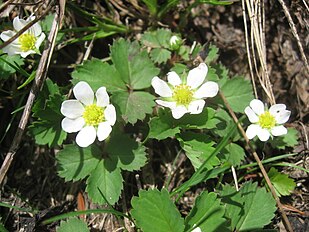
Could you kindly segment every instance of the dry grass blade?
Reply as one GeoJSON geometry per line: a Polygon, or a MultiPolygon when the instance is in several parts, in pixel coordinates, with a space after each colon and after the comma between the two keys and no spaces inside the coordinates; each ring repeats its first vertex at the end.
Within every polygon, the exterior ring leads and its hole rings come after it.
{"type": "Polygon", "coordinates": [[[58,33],[59,23],[62,17],[60,16],[59,7],[56,7],[56,12],[52,26],[51,30],[48,37],[48,41],[44,50],[41,57],[34,82],[30,92],[21,118],[19,123],[18,128],[12,141],[13,141],[3,163],[0,170],[0,185],[2,184],[8,170],[19,147],[25,129],[29,119],[34,101],[37,94],[40,90],[45,80],[50,61],[53,51],[57,34],[58,33]]]}

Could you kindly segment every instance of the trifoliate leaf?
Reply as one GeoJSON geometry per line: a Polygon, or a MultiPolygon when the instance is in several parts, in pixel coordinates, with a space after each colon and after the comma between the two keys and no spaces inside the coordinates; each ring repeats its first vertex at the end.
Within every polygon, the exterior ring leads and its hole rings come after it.
{"type": "Polygon", "coordinates": [[[210,157],[210,156],[215,149],[213,146],[215,144],[210,137],[201,133],[185,132],[180,134],[177,138],[180,143],[181,146],[186,152],[187,157],[189,158],[193,166],[197,169],[206,161],[207,161],[206,168],[210,169],[214,166],[219,164],[219,160],[215,155],[214,157],[210,157]]]}
{"type": "Polygon", "coordinates": [[[88,228],[86,223],[81,220],[80,220],[76,218],[72,218],[65,221],[61,221],[60,226],[61,227],[57,228],[57,232],[70,232],[74,231],[75,232],[89,232],[90,230],[88,228]]]}
{"type": "Polygon", "coordinates": [[[208,55],[207,55],[205,63],[208,64],[209,64],[217,59],[220,56],[218,55],[219,49],[214,45],[210,45],[208,49],[208,55]]]}
{"type": "Polygon", "coordinates": [[[0,79],[6,79],[16,72],[18,69],[20,65],[21,67],[24,63],[23,60],[20,56],[20,55],[9,56],[6,54],[4,54],[0,56],[0,79]],[[12,65],[9,65],[10,64],[12,65]]]}
{"type": "Polygon", "coordinates": [[[285,149],[287,147],[293,147],[297,145],[298,143],[298,131],[294,128],[288,128],[288,132],[286,135],[275,137],[274,138],[269,140],[270,143],[273,148],[281,149],[285,149]]]}
{"type": "Polygon", "coordinates": [[[240,231],[251,231],[257,229],[262,229],[265,225],[269,224],[274,216],[274,212],[276,211],[276,203],[271,194],[272,193],[266,192],[266,188],[257,188],[257,184],[249,182],[243,186],[240,190],[242,196],[244,200],[244,205],[242,217],[240,219],[237,224],[236,229],[240,231]]]}
{"type": "Polygon", "coordinates": [[[141,51],[138,42],[130,42],[123,39],[119,39],[114,42],[111,48],[111,56],[113,63],[121,78],[127,85],[129,89],[139,90],[147,88],[151,86],[151,81],[154,76],[158,75],[159,71],[150,60],[146,51],[141,51]]]}
{"type": "Polygon", "coordinates": [[[227,162],[232,165],[235,166],[236,166],[240,165],[245,156],[245,152],[243,148],[237,144],[233,143],[229,143],[221,152],[221,155],[225,158],[223,158],[225,162],[227,162]]]}
{"type": "Polygon", "coordinates": [[[154,99],[156,98],[152,95],[146,92],[138,91],[127,93],[129,92],[121,92],[113,94],[112,98],[111,99],[118,111],[118,115],[121,115],[124,120],[129,123],[134,124],[139,120],[143,120],[146,116],[146,114],[151,114],[155,105],[154,99]]]}
{"type": "Polygon", "coordinates": [[[274,187],[276,192],[279,197],[282,195],[283,196],[289,196],[296,186],[296,185],[293,179],[289,178],[288,175],[281,173],[280,173],[273,167],[269,170],[268,175],[274,187]]]}
{"type": "Polygon", "coordinates": [[[123,185],[122,183],[123,181],[120,169],[118,168],[109,167],[108,164],[101,161],[97,166],[95,170],[93,170],[87,180],[87,185],[86,190],[93,203],[103,204],[108,202],[111,205],[115,204],[118,200],[120,196],[123,185]]]}
{"type": "Polygon", "coordinates": [[[150,55],[151,58],[154,62],[159,64],[164,63],[169,59],[171,58],[171,52],[169,50],[162,48],[155,48],[151,50],[150,55]]]}
{"type": "MultiPolygon", "coordinates": [[[[248,106],[251,100],[253,99],[252,86],[249,81],[248,81],[241,77],[235,77],[235,78],[227,80],[221,87],[220,89],[226,98],[227,100],[234,112],[239,112],[243,113],[246,106],[248,106]]],[[[221,98],[219,102],[223,102],[221,100],[221,98]]]]}
{"type": "Polygon", "coordinates": [[[107,91],[112,93],[122,91],[128,91],[125,82],[121,79],[120,75],[117,71],[114,66],[109,65],[108,63],[104,63],[98,59],[93,59],[89,61],[85,61],[82,65],[76,67],[76,68],[72,74],[73,80],[72,78],[72,82],[75,86],[79,81],[84,81],[88,83],[94,91],[103,86],[107,87],[107,91]]]}
{"type": "Polygon", "coordinates": [[[137,226],[141,228],[143,232],[154,232],[152,231],[161,232],[177,232],[184,231],[184,226],[183,219],[180,214],[176,207],[170,198],[167,190],[162,188],[161,192],[156,189],[151,190],[139,190],[139,197],[133,197],[131,203],[133,208],[130,213],[135,220],[137,226]]]}
{"type": "Polygon", "coordinates": [[[110,139],[107,145],[106,150],[109,156],[109,157],[105,159],[105,162],[111,162],[110,166],[118,167],[119,168],[130,171],[137,170],[144,166],[147,160],[145,150],[146,148],[125,134],[114,134],[110,139]]]}
{"type": "Polygon", "coordinates": [[[225,212],[224,206],[220,205],[220,201],[217,196],[214,192],[209,193],[205,190],[196,200],[194,206],[185,220],[186,230],[187,231],[197,225],[202,231],[213,232],[222,231],[227,231],[226,224],[226,219],[223,217],[225,212]]]}
{"type": "Polygon", "coordinates": [[[84,178],[90,174],[97,166],[102,156],[102,153],[98,147],[94,145],[86,148],[82,148],[72,144],[71,145],[67,145],[61,150],[60,150],[56,156],[58,163],[58,173],[61,177],[65,178],[65,181],[72,181],[70,180],[76,181],[84,178]]]}
{"type": "Polygon", "coordinates": [[[154,48],[169,48],[169,42],[172,35],[171,31],[166,29],[158,29],[157,31],[147,32],[145,32],[142,36],[141,40],[143,44],[149,47],[154,48]]]}

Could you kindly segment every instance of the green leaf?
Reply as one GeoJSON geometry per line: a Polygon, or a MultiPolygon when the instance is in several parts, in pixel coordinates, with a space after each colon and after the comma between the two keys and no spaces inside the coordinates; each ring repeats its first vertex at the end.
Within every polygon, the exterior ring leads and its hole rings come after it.
{"type": "Polygon", "coordinates": [[[240,191],[244,200],[244,205],[243,212],[242,216],[237,224],[236,229],[240,231],[249,231],[257,229],[262,229],[266,225],[270,223],[272,218],[275,216],[274,213],[276,210],[276,203],[272,196],[270,192],[266,192],[265,188],[257,188],[257,184],[249,182],[242,187],[240,191]]]}
{"type": "Polygon", "coordinates": [[[21,55],[8,56],[7,54],[4,54],[0,56],[0,79],[6,79],[16,72],[18,70],[18,66],[22,66],[24,63],[23,59],[19,56],[21,55]],[[6,62],[2,61],[5,60],[6,62]],[[12,65],[9,65],[10,64],[12,65]]]}
{"type": "Polygon", "coordinates": [[[93,203],[97,203],[102,204],[107,203],[111,205],[115,204],[118,200],[120,196],[123,185],[122,183],[123,181],[120,169],[118,168],[114,169],[114,168],[108,166],[108,163],[101,161],[97,166],[95,170],[93,170],[87,180],[86,192],[88,192],[90,198],[92,199],[93,203]]]}
{"type": "Polygon", "coordinates": [[[37,144],[43,145],[47,144],[51,147],[62,144],[67,135],[67,133],[63,131],[61,125],[61,121],[64,117],[60,111],[61,105],[64,100],[64,96],[59,94],[59,88],[48,79],[45,86],[39,96],[32,110],[33,112],[33,116],[38,119],[29,126],[30,131],[34,136],[37,144]]]}
{"type": "Polygon", "coordinates": [[[157,8],[157,0],[142,0],[146,5],[149,10],[150,14],[154,16],[155,14],[156,16],[157,8]]]}
{"type": "Polygon", "coordinates": [[[197,169],[206,161],[207,161],[206,168],[210,169],[214,166],[220,164],[219,159],[215,156],[211,158],[210,157],[210,156],[215,149],[213,146],[215,144],[210,137],[204,134],[200,133],[189,132],[185,132],[180,134],[177,138],[180,143],[181,146],[186,152],[187,157],[189,158],[193,166],[197,169]]]}
{"type": "Polygon", "coordinates": [[[77,67],[72,74],[73,80],[72,78],[72,82],[75,86],[79,81],[84,81],[88,83],[94,91],[103,86],[107,87],[107,91],[112,93],[120,91],[127,91],[126,85],[115,68],[115,67],[103,62],[98,59],[91,59],[93,60],[83,62],[83,65],[77,66],[77,67]]]}
{"type": "Polygon", "coordinates": [[[214,192],[209,193],[205,190],[196,200],[194,206],[185,220],[186,230],[192,229],[195,226],[199,227],[203,231],[211,232],[222,231],[226,231],[225,225],[227,220],[223,217],[225,212],[224,207],[220,205],[220,201],[217,196],[214,192]]]}
{"type": "Polygon", "coordinates": [[[207,64],[211,64],[210,63],[217,60],[219,56],[218,54],[219,50],[216,46],[211,44],[208,49],[208,55],[207,55],[205,63],[207,64]]]}
{"type": "Polygon", "coordinates": [[[294,180],[289,178],[288,175],[280,173],[274,168],[273,167],[269,170],[268,175],[273,185],[278,196],[289,196],[296,186],[294,180]]]}
{"type": "Polygon", "coordinates": [[[155,48],[151,50],[150,55],[151,58],[154,62],[159,64],[164,63],[169,59],[171,58],[171,52],[169,50],[162,48],[155,48]]]}
{"type": "Polygon", "coordinates": [[[4,226],[2,222],[0,222],[0,231],[3,232],[8,232],[8,231],[4,226]]]}
{"type": "Polygon", "coordinates": [[[145,232],[154,232],[152,231],[161,232],[177,232],[184,231],[184,227],[183,220],[179,212],[176,207],[171,200],[168,192],[165,188],[160,191],[156,189],[148,190],[139,190],[139,197],[133,197],[131,203],[133,208],[131,211],[131,215],[135,220],[137,226],[141,228],[145,232]]]}
{"type": "Polygon", "coordinates": [[[121,115],[125,122],[130,122],[128,123],[134,124],[139,120],[143,120],[146,116],[146,114],[151,114],[155,105],[154,99],[156,98],[152,95],[146,92],[138,91],[134,91],[136,92],[123,92],[115,93],[111,98],[112,101],[117,109],[117,113],[121,115]]]}
{"type": "Polygon", "coordinates": [[[229,185],[224,185],[220,194],[221,196],[222,201],[225,205],[226,213],[225,211],[225,216],[229,219],[230,223],[230,231],[234,231],[236,227],[237,224],[243,215],[244,213],[244,209],[243,211],[244,205],[244,201],[245,201],[241,193],[242,192],[237,191],[236,188],[229,185]]]}
{"type": "Polygon", "coordinates": [[[225,162],[227,162],[234,166],[236,166],[240,165],[242,161],[243,161],[245,156],[245,152],[243,148],[237,144],[233,143],[229,143],[221,152],[221,153],[224,157],[225,162]]]}
{"type": "Polygon", "coordinates": [[[65,221],[61,221],[60,227],[58,229],[57,227],[57,232],[73,232],[71,231],[78,232],[88,232],[90,231],[87,226],[85,222],[76,218],[70,218],[72,219],[68,219],[65,223],[65,221]]]}
{"type": "Polygon", "coordinates": [[[126,134],[116,134],[111,137],[107,145],[106,150],[109,155],[109,157],[105,159],[105,162],[111,162],[110,166],[117,167],[126,170],[130,171],[137,170],[144,166],[147,160],[146,156],[145,147],[140,144],[126,134]]]}
{"type": "MultiPolygon", "coordinates": [[[[235,77],[235,78],[227,80],[220,88],[227,100],[234,112],[239,112],[243,113],[246,106],[248,106],[250,102],[253,98],[252,87],[249,81],[241,77],[235,77]]],[[[220,101],[222,103],[221,98],[220,101]]]]}
{"type": "Polygon", "coordinates": [[[138,90],[150,87],[151,85],[151,81],[154,76],[158,75],[159,71],[150,60],[146,51],[140,51],[140,45],[136,42],[132,42],[132,43],[121,38],[121,39],[115,41],[111,48],[111,57],[113,62],[116,69],[120,75],[121,79],[127,84],[130,89],[138,90]]]}
{"type": "Polygon", "coordinates": [[[65,178],[65,181],[72,181],[70,180],[76,181],[84,178],[90,174],[97,166],[102,156],[102,153],[98,147],[94,145],[86,148],[82,148],[72,144],[70,145],[66,145],[63,149],[59,151],[56,157],[58,162],[58,172],[59,176],[65,178]]]}
{"type": "Polygon", "coordinates": [[[270,143],[273,148],[280,149],[284,149],[287,147],[293,147],[297,145],[298,143],[298,131],[294,128],[287,128],[288,132],[287,134],[283,136],[273,137],[273,139],[269,140],[270,143]]]}
{"type": "Polygon", "coordinates": [[[141,40],[144,45],[153,48],[164,48],[169,49],[170,45],[169,42],[172,35],[171,31],[166,29],[157,29],[159,30],[149,32],[145,32],[142,36],[141,40]]]}

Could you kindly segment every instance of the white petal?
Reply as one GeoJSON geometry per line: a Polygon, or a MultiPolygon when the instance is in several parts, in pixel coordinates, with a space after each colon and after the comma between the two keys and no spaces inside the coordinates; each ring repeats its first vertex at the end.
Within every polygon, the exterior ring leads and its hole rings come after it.
{"type": "Polygon", "coordinates": [[[17,54],[20,54],[21,52],[20,47],[19,45],[14,43],[13,41],[12,43],[2,49],[4,53],[6,53],[10,56],[17,54]]]}
{"type": "Polygon", "coordinates": [[[157,77],[154,77],[152,80],[151,84],[155,91],[155,93],[163,97],[171,97],[173,93],[172,91],[166,82],[157,77]]]}
{"type": "Polygon", "coordinates": [[[280,113],[280,112],[285,110],[286,109],[286,105],[284,104],[274,104],[276,105],[272,105],[269,109],[269,112],[273,115],[280,113]]]}
{"type": "Polygon", "coordinates": [[[39,49],[46,36],[45,35],[43,32],[37,40],[35,44],[35,46],[38,50],[39,49]]]}
{"type": "Polygon", "coordinates": [[[189,104],[188,109],[189,113],[192,114],[200,114],[203,110],[205,103],[205,101],[203,100],[196,100],[194,101],[193,101],[189,104]]]}
{"type": "Polygon", "coordinates": [[[26,58],[28,55],[37,53],[37,52],[33,50],[30,50],[26,52],[19,52],[20,55],[24,58],[26,58]]]}
{"type": "Polygon", "coordinates": [[[257,131],[257,135],[260,140],[264,142],[268,140],[270,136],[270,132],[266,129],[264,129],[260,127],[259,127],[257,131]]]}
{"type": "Polygon", "coordinates": [[[108,105],[105,109],[104,113],[105,119],[108,123],[110,125],[114,125],[116,121],[116,111],[114,106],[110,104],[111,105],[108,105]]]}
{"type": "Polygon", "coordinates": [[[250,103],[250,106],[253,111],[258,115],[260,115],[264,113],[265,109],[263,102],[257,99],[253,99],[250,103]]]}
{"type": "Polygon", "coordinates": [[[247,134],[248,139],[253,139],[257,134],[257,130],[261,127],[255,124],[250,124],[252,125],[249,125],[246,131],[246,136],[247,134]]]}
{"type": "MultiPolygon", "coordinates": [[[[39,23],[35,23],[30,29],[31,33],[35,35],[37,37],[42,33],[42,29],[39,23]]],[[[35,19],[31,20],[32,21],[35,19]]]]}
{"type": "Polygon", "coordinates": [[[195,89],[201,85],[204,81],[206,77],[208,70],[208,68],[206,64],[205,63],[201,63],[199,66],[189,71],[187,79],[187,86],[188,84],[191,88],[195,89]]]}
{"type": "Polygon", "coordinates": [[[74,95],[76,99],[80,101],[84,104],[86,105],[90,105],[93,104],[94,97],[94,93],[89,84],[83,81],[81,81],[77,83],[73,89],[74,95]]]}
{"type": "Polygon", "coordinates": [[[195,229],[190,232],[201,232],[203,231],[199,228],[201,227],[196,227],[195,229]]]}
{"type": "Polygon", "coordinates": [[[168,83],[174,86],[176,86],[182,84],[182,82],[179,76],[176,72],[172,71],[173,72],[169,72],[167,75],[168,83]]]}
{"type": "Polygon", "coordinates": [[[28,22],[26,20],[20,19],[18,18],[20,17],[15,17],[13,20],[13,26],[16,31],[20,31],[22,28],[26,26],[28,22]]]}
{"type": "Polygon", "coordinates": [[[97,90],[96,94],[96,98],[97,102],[96,103],[98,106],[105,107],[109,104],[109,95],[108,95],[105,87],[101,87],[97,90]]]}
{"type": "Polygon", "coordinates": [[[81,147],[87,147],[93,143],[95,141],[96,137],[96,129],[92,126],[86,126],[77,134],[76,139],[76,143],[81,147]]]}
{"type": "Polygon", "coordinates": [[[63,130],[68,133],[72,133],[77,132],[81,130],[85,124],[84,118],[80,117],[75,119],[64,118],[62,121],[61,125],[63,130]]]}
{"type": "Polygon", "coordinates": [[[194,98],[200,98],[213,97],[217,95],[219,88],[218,84],[214,82],[210,81],[205,83],[194,93],[194,98]]]}
{"type": "Polygon", "coordinates": [[[0,36],[0,37],[3,41],[7,41],[8,40],[16,34],[16,33],[10,30],[6,30],[8,31],[3,31],[0,36]]]}
{"type": "Polygon", "coordinates": [[[245,108],[245,114],[246,114],[248,118],[251,123],[255,123],[259,121],[259,118],[253,110],[248,106],[245,108]]]}
{"type": "Polygon", "coordinates": [[[274,136],[279,136],[287,134],[287,130],[284,126],[280,125],[281,126],[277,126],[271,129],[271,134],[274,136]]]}
{"type": "Polygon", "coordinates": [[[171,102],[160,100],[156,100],[156,103],[162,106],[166,107],[171,108],[171,109],[176,108],[176,102],[171,102]]]}
{"type": "Polygon", "coordinates": [[[84,111],[84,108],[82,104],[77,100],[67,100],[63,102],[61,106],[61,113],[66,117],[73,119],[80,117],[81,117],[84,111]]]}
{"type": "Polygon", "coordinates": [[[98,139],[99,141],[103,141],[104,140],[108,137],[112,130],[112,129],[111,125],[107,122],[103,122],[98,125],[98,128],[97,133],[98,139]]]}
{"type": "Polygon", "coordinates": [[[178,119],[182,117],[185,113],[188,113],[188,111],[186,107],[184,106],[178,106],[172,109],[172,114],[173,118],[178,119]]]}
{"type": "Polygon", "coordinates": [[[291,114],[291,111],[286,110],[280,113],[280,114],[275,116],[276,122],[278,124],[282,124],[287,122],[288,121],[291,114]]]}

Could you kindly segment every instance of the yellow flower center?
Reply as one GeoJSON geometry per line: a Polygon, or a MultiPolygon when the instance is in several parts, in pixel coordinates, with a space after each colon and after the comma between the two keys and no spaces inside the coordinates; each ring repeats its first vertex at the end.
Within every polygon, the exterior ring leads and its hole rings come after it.
{"type": "Polygon", "coordinates": [[[266,112],[262,114],[259,116],[259,120],[258,122],[261,127],[265,129],[270,129],[274,127],[276,123],[276,120],[274,116],[272,115],[267,111],[266,112]]]}
{"type": "Polygon", "coordinates": [[[37,40],[37,39],[34,35],[29,33],[25,33],[20,36],[18,40],[21,45],[21,50],[24,52],[26,52],[30,50],[34,50],[36,49],[35,44],[37,40]]]}
{"type": "Polygon", "coordinates": [[[104,110],[103,108],[96,105],[97,104],[93,104],[85,107],[85,110],[83,114],[83,117],[87,125],[92,126],[98,126],[99,124],[100,123],[104,121],[104,110]]]}
{"type": "Polygon", "coordinates": [[[173,93],[173,98],[176,102],[177,105],[183,105],[188,106],[189,104],[193,99],[193,92],[190,87],[184,84],[182,84],[175,87],[173,93]]]}

